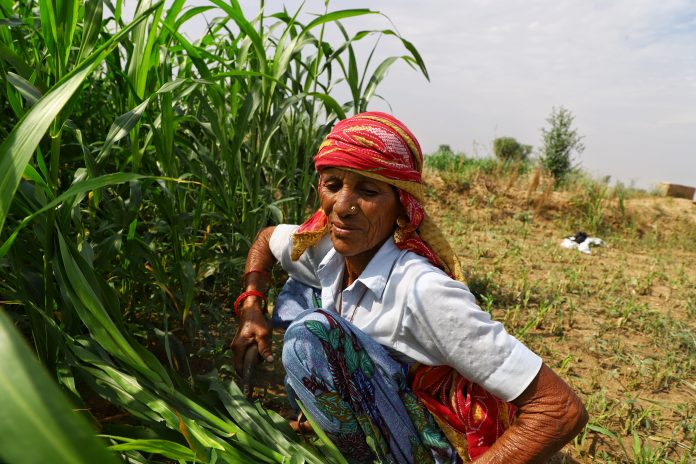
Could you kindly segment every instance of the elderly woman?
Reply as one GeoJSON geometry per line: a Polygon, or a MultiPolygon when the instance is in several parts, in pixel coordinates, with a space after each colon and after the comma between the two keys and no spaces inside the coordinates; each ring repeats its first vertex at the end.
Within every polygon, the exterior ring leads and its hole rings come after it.
{"type": "Polygon", "coordinates": [[[271,268],[277,260],[293,280],[295,303],[304,295],[305,307],[274,318],[293,319],[285,334],[282,361],[287,373],[288,395],[299,399],[316,425],[326,433],[350,462],[426,463],[433,462],[527,463],[544,461],[577,434],[588,420],[585,410],[576,394],[537,356],[479,308],[463,280],[459,264],[448,243],[423,209],[422,154],[417,140],[401,122],[384,113],[366,112],[337,123],[314,157],[319,179],[320,209],[302,226],[281,225],[260,231],[246,261],[245,290],[234,304],[241,322],[232,344],[238,370],[246,349],[256,343],[263,358],[272,363],[271,324],[265,314],[265,292],[271,268]]]}

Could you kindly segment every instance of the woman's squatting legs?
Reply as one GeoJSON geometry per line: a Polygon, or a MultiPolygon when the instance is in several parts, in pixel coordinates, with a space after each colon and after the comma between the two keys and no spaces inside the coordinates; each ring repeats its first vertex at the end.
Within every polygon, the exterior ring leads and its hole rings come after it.
{"type": "Polygon", "coordinates": [[[286,331],[282,358],[287,374],[287,382],[317,425],[322,428],[346,457],[352,462],[371,462],[377,457],[386,461],[391,458],[400,463],[451,462],[454,452],[431,418],[407,387],[403,366],[390,357],[384,348],[344,319],[332,313],[321,310],[310,310],[298,316],[286,331]],[[369,442],[375,443],[374,450],[369,446],[369,442]]]}

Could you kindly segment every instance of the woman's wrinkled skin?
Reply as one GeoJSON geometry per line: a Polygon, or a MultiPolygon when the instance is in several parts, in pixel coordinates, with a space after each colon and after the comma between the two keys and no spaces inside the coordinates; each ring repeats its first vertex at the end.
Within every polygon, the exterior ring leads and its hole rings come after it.
{"type": "Polygon", "coordinates": [[[397,217],[401,214],[403,209],[394,188],[388,184],[353,172],[337,168],[328,168],[322,171],[319,191],[321,206],[329,221],[330,235],[334,249],[345,257],[347,271],[344,282],[349,285],[359,276],[384,242],[393,234],[397,217]]]}
{"type": "Polygon", "coordinates": [[[474,462],[482,464],[543,464],[581,431],[588,421],[589,417],[580,399],[567,384],[543,363],[540,371],[532,382],[519,397],[512,401],[518,408],[517,419],[494,444],[488,451],[474,462]]]}
{"type": "MultiPolygon", "coordinates": [[[[239,324],[235,335],[231,343],[234,354],[234,365],[238,375],[242,375],[243,361],[247,348],[254,344],[258,346],[260,356],[267,362],[273,363],[272,344],[272,326],[270,320],[265,316],[262,306],[262,300],[255,296],[249,296],[242,301],[239,310],[239,324]]],[[[254,270],[262,270],[270,273],[274,263],[274,259],[269,246],[270,238],[275,227],[267,227],[259,232],[250,249],[245,266],[245,273],[254,270]]],[[[251,273],[246,280],[245,290],[255,290],[265,293],[269,284],[261,274],[251,273]]]]}

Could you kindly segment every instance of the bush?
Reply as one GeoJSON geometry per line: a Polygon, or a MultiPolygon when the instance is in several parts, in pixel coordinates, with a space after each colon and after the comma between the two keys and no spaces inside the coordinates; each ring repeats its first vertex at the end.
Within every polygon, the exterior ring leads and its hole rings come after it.
{"type": "Polygon", "coordinates": [[[438,171],[457,171],[466,158],[463,154],[455,154],[452,150],[449,145],[440,145],[437,151],[424,157],[424,164],[425,166],[438,171]]]}
{"type": "Polygon", "coordinates": [[[494,152],[497,158],[503,161],[526,161],[531,153],[532,147],[533,146],[520,144],[514,137],[501,137],[494,139],[493,144],[494,152]]]}
{"type": "Polygon", "coordinates": [[[541,163],[553,175],[557,182],[563,182],[569,173],[574,170],[572,155],[574,152],[579,154],[583,152],[585,147],[582,143],[583,136],[578,135],[577,130],[572,128],[574,117],[571,112],[563,107],[557,109],[554,107],[550,116],[546,121],[550,124],[550,129],[542,128],[543,140],[543,145],[541,157],[541,163]]]}

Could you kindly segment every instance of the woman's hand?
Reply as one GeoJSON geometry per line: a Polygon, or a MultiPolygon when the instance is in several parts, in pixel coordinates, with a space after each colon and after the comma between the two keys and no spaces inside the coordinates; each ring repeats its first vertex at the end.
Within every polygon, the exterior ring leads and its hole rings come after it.
{"type": "MultiPolygon", "coordinates": [[[[238,310],[239,324],[237,331],[231,343],[231,347],[234,351],[234,365],[238,374],[242,374],[244,356],[248,348],[254,344],[258,346],[259,355],[268,362],[273,362],[272,345],[271,339],[272,333],[272,326],[265,314],[263,300],[254,295],[248,295],[242,301],[238,310]]],[[[268,227],[261,230],[257,235],[249,250],[245,267],[245,285],[244,290],[265,293],[270,283],[270,273],[275,260],[270,248],[269,242],[275,227],[268,227]]]]}
{"type": "Polygon", "coordinates": [[[483,464],[502,463],[510,464],[543,463],[581,431],[588,420],[588,415],[581,401],[565,382],[556,375],[550,368],[543,364],[537,376],[522,394],[512,402],[519,408],[517,419],[484,455],[474,462],[483,464]]]}
{"type": "Polygon", "coordinates": [[[253,345],[257,345],[260,356],[267,362],[273,363],[272,344],[272,327],[262,308],[262,302],[258,297],[250,296],[244,300],[240,310],[240,322],[236,333],[231,343],[231,347],[234,352],[234,365],[238,374],[242,375],[243,364],[244,356],[248,348],[253,345]]]}

